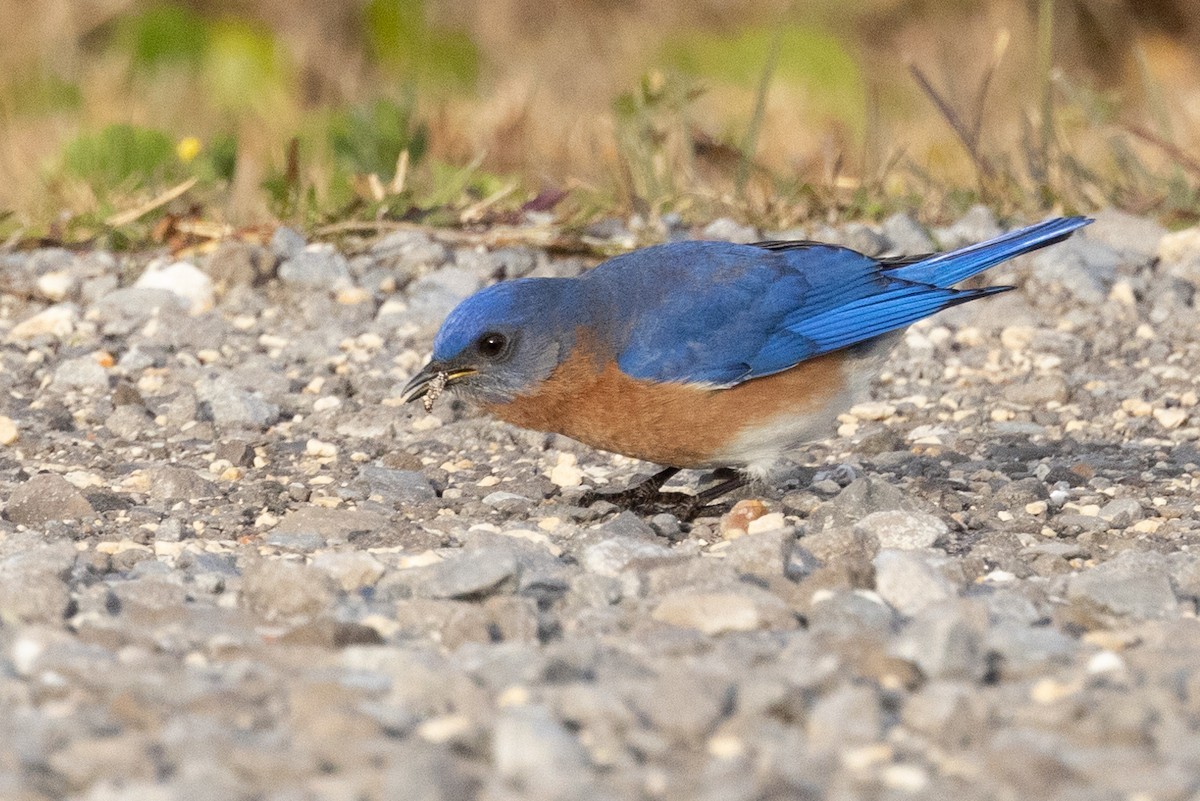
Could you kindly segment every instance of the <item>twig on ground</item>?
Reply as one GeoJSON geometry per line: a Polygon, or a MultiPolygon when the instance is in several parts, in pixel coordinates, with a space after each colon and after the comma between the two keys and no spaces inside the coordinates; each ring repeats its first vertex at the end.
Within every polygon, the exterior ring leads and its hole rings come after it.
{"type": "Polygon", "coordinates": [[[118,227],[132,223],[143,216],[167,204],[181,196],[195,186],[198,181],[197,177],[192,177],[162,193],[146,203],[133,209],[115,214],[105,220],[105,224],[112,227],[118,227]]]}

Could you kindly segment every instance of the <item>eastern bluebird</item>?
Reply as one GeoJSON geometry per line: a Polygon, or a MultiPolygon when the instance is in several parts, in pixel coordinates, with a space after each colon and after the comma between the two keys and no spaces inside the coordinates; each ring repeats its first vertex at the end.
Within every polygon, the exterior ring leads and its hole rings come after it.
{"type": "Polygon", "coordinates": [[[935,255],[875,259],[844,247],[805,241],[775,241],[748,245],[708,241],[679,242],[645,248],[610,259],[577,278],[523,278],[489,286],[463,301],[446,319],[435,338],[432,360],[403,389],[406,401],[426,397],[427,408],[445,386],[497,418],[523,427],[562,434],[596,448],[678,468],[733,467],[750,476],[762,478],[785,452],[825,435],[835,418],[863,397],[883,358],[904,327],[948,307],[1013,288],[951,289],[953,285],[1009,259],[1061,241],[1092,220],[1081,217],[1054,218],[960,250],[935,255]]]}

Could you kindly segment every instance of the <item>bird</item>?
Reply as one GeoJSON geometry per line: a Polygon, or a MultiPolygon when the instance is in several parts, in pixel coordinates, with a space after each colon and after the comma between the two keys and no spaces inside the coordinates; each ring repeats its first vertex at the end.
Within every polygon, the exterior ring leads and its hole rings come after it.
{"type": "Polygon", "coordinates": [[[703,504],[746,482],[766,478],[787,453],[827,436],[836,417],[864,398],[901,332],[911,324],[950,307],[999,294],[1014,287],[953,288],[957,284],[1005,261],[1064,240],[1092,219],[1073,216],[1052,218],[961,249],[918,256],[875,258],[843,246],[806,240],[761,242],[679,241],[642,248],[610,259],[576,277],[527,277],[495,283],[468,297],[450,312],[434,338],[432,358],[402,390],[402,401],[424,399],[427,411],[443,391],[450,391],[496,418],[524,428],[564,435],[594,448],[641,459],[664,467],[657,475],[620,496],[632,506],[656,495],[680,469],[733,468],[734,477],[694,496],[703,504]]]}

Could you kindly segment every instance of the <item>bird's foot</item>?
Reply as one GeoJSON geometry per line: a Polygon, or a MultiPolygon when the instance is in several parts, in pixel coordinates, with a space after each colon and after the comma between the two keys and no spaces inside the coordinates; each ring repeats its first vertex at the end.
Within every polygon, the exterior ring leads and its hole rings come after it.
{"type": "Polygon", "coordinates": [[[645,481],[621,491],[609,492],[588,491],[579,499],[579,505],[586,507],[602,500],[611,503],[622,509],[649,516],[662,513],[669,513],[686,522],[696,518],[716,499],[745,485],[749,480],[740,475],[721,481],[693,495],[680,492],[666,492],[662,490],[663,485],[678,472],[678,468],[667,468],[645,481]]]}
{"type": "Polygon", "coordinates": [[[677,495],[681,493],[662,493],[662,488],[680,469],[669,467],[662,470],[644,481],[622,490],[601,492],[596,490],[588,490],[578,500],[579,506],[587,507],[599,501],[606,501],[624,509],[643,511],[646,506],[652,503],[661,495],[677,495]]]}

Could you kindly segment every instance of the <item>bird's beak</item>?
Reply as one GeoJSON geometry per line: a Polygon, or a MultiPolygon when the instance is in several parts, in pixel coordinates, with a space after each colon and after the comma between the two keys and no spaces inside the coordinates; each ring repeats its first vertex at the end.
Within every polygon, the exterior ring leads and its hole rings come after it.
{"type": "MultiPolygon", "coordinates": [[[[425,396],[436,390],[437,395],[447,386],[468,376],[475,374],[477,370],[470,368],[452,368],[443,363],[432,361],[413,377],[403,389],[401,399],[403,403],[409,403],[425,396]]],[[[431,401],[426,407],[432,406],[431,401]]]]}

